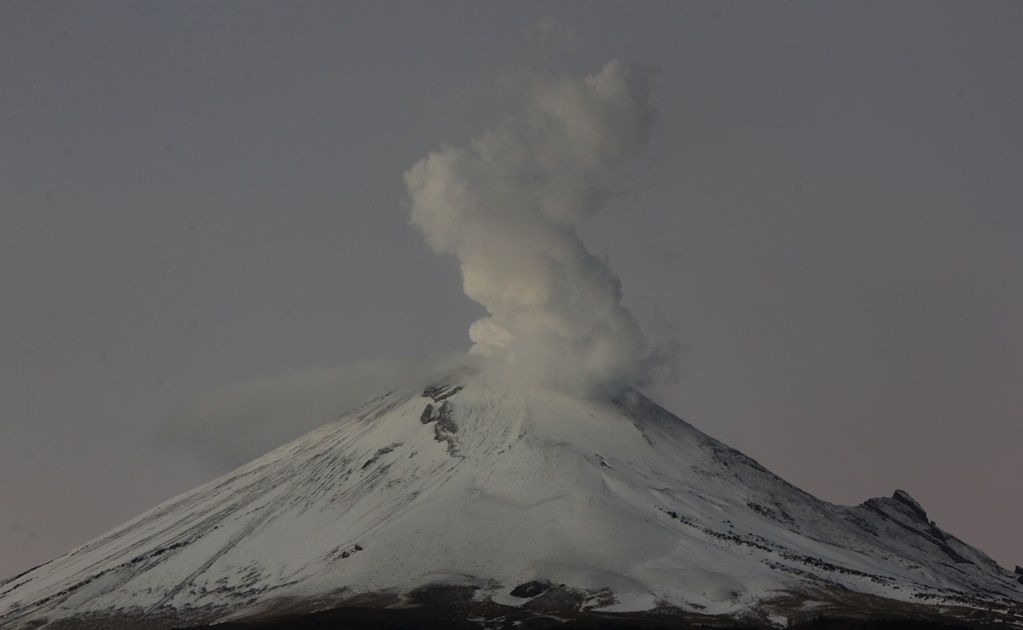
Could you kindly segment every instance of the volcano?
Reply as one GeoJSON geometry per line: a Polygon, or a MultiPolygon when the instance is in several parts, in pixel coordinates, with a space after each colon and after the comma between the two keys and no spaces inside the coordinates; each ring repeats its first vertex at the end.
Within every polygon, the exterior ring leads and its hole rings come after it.
{"type": "Polygon", "coordinates": [[[469,627],[545,627],[588,623],[681,626],[689,624],[787,626],[822,618],[997,622],[1023,627],[1023,579],[937,526],[905,491],[851,507],[823,502],[780,479],[747,456],[706,435],[633,390],[623,389],[582,398],[554,389],[516,387],[463,368],[427,386],[384,394],[342,417],[222,477],[171,500],[87,544],[0,585],[0,628],[179,628],[226,622],[228,627],[301,627],[301,621],[346,611],[371,628],[370,617],[394,627],[469,627]]]}

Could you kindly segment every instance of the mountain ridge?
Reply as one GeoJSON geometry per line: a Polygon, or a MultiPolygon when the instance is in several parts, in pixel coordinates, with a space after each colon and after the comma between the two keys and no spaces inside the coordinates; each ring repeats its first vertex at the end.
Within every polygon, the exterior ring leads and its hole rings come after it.
{"type": "Polygon", "coordinates": [[[670,611],[677,617],[782,626],[803,622],[827,612],[850,614],[861,608],[878,612],[883,601],[909,618],[944,609],[953,621],[975,615],[1023,626],[1023,587],[1012,573],[928,520],[924,509],[903,490],[853,506],[834,506],[790,485],[747,456],[706,435],[630,388],[582,399],[551,388],[524,389],[491,380],[476,370],[458,370],[429,385],[386,393],[332,422],[222,477],[164,503],[98,539],[0,585],[0,627],[85,627],[96,620],[128,619],[136,627],[166,627],[265,618],[290,609],[304,613],[333,608],[424,606],[424,591],[450,589],[448,605],[506,618],[509,610],[536,611],[536,615],[631,615],[670,611]],[[548,586],[527,596],[530,583],[548,586]]]}

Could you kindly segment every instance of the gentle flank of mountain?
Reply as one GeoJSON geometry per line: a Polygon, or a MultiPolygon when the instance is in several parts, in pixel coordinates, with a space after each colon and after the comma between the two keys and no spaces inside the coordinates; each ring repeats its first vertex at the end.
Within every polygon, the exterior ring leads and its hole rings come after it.
{"type": "Polygon", "coordinates": [[[171,628],[230,622],[226,627],[312,627],[313,620],[346,620],[347,627],[685,627],[689,625],[847,627],[848,620],[890,620],[897,628],[919,623],[1023,623],[1023,580],[929,520],[923,507],[903,491],[847,508],[821,501],[782,480],[745,455],[714,440],[629,388],[584,400],[550,388],[521,389],[465,369],[417,389],[391,392],[231,473],[165,503],[80,548],[0,584],[1,628],[171,628]]]}

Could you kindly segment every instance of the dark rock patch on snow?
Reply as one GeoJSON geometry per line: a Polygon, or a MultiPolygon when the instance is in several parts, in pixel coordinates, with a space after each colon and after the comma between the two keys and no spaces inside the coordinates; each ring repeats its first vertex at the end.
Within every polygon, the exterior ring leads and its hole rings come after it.
{"type": "Polygon", "coordinates": [[[459,429],[453,418],[453,407],[450,401],[444,400],[438,408],[433,408],[429,404],[424,412],[420,420],[425,424],[431,422],[435,422],[434,429],[434,437],[437,442],[446,442],[448,446],[448,453],[452,455],[456,455],[459,447],[457,436],[459,429]],[[431,412],[429,418],[427,418],[427,409],[431,412]]]}
{"type": "Polygon", "coordinates": [[[403,443],[396,442],[378,449],[372,457],[363,464],[362,469],[365,469],[378,461],[381,456],[391,452],[403,443]]]}
{"type": "Polygon", "coordinates": [[[776,510],[758,503],[748,501],[746,504],[750,509],[773,520],[790,524],[794,522],[791,516],[782,509],[776,510]]]}
{"type": "Polygon", "coordinates": [[[431,398],[436,402],[440,402],[456,394],[464,388],[461,385],[455,386],[443,384],[445,385],[436,385],[428,387],[423,391],[423,396],[431,398]]]}
{"type": "MultiPolygon", "coordinates": [[[[459,429],[453,418],[453,407],[451,402],[446,399],[449,395],[440,397],[440,405],[436,407],[432,404],[427,404],[420,417],[421,423],[426,424],[434,422],[434,437],[437,442],[447,442],[449,454],[456,455],[458,450],[458,442],[456,436],[459,429]]],[[[432,388],[427,388],[428,393],[432,388]]]]}
{"type": "Polygon", "coordinates": [[[452,414],[453,409],[452,404],[448,401],[444,401],[439,407],[436,418],[438,428],[443,428],[446,432],[455,433],[459,430],[457,426],[453,421],[452,414]]]}
{"type": "Polygon", "coordinates": [[[865,502],[860,506],[874,513],[886,522],[898,527],[932,544],[936,547],[956,564],[972,564],[972,561],[964,557],[951,546],[949,538],[934,522],[928,521],[926,513],[920,505],[907,493],[897,489],[891,498],[874,498],[865,502]]]}
{"type": "Polygon", "coordinates": [[[512,590],[510,594],[515,597],[528,599],[535,597],[545,592],[551,588],[551,583],[544,581],[533,580],[519,585],[512,590]]]}

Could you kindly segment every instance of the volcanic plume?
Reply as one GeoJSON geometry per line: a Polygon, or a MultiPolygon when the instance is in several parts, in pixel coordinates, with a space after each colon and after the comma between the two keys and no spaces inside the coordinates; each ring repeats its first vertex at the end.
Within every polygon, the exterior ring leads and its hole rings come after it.
{"type": "Polygon", "coordinates": [[[412,223],[420,229],[435,252],[455,254],[460,260],[465,294],[485,307],[489,315],[473,323],[469,330],[474,352],[505,358],[519,377],[584,390],[606,383],[635,383],[644,379],[652,359],[637,321],[623,304],[620,282],[605,262],[586,249],[576,230],[595,215],[619,192],[629,163],[640,155],[648,139],[653,115],[649,97],[651,79],[649,71],[615,60],[585,78],[540,76],[533,79],[524,91],[521,111],[504,119],[463,147],[447,146],[421,160],[405,174],[412,223]]]}

